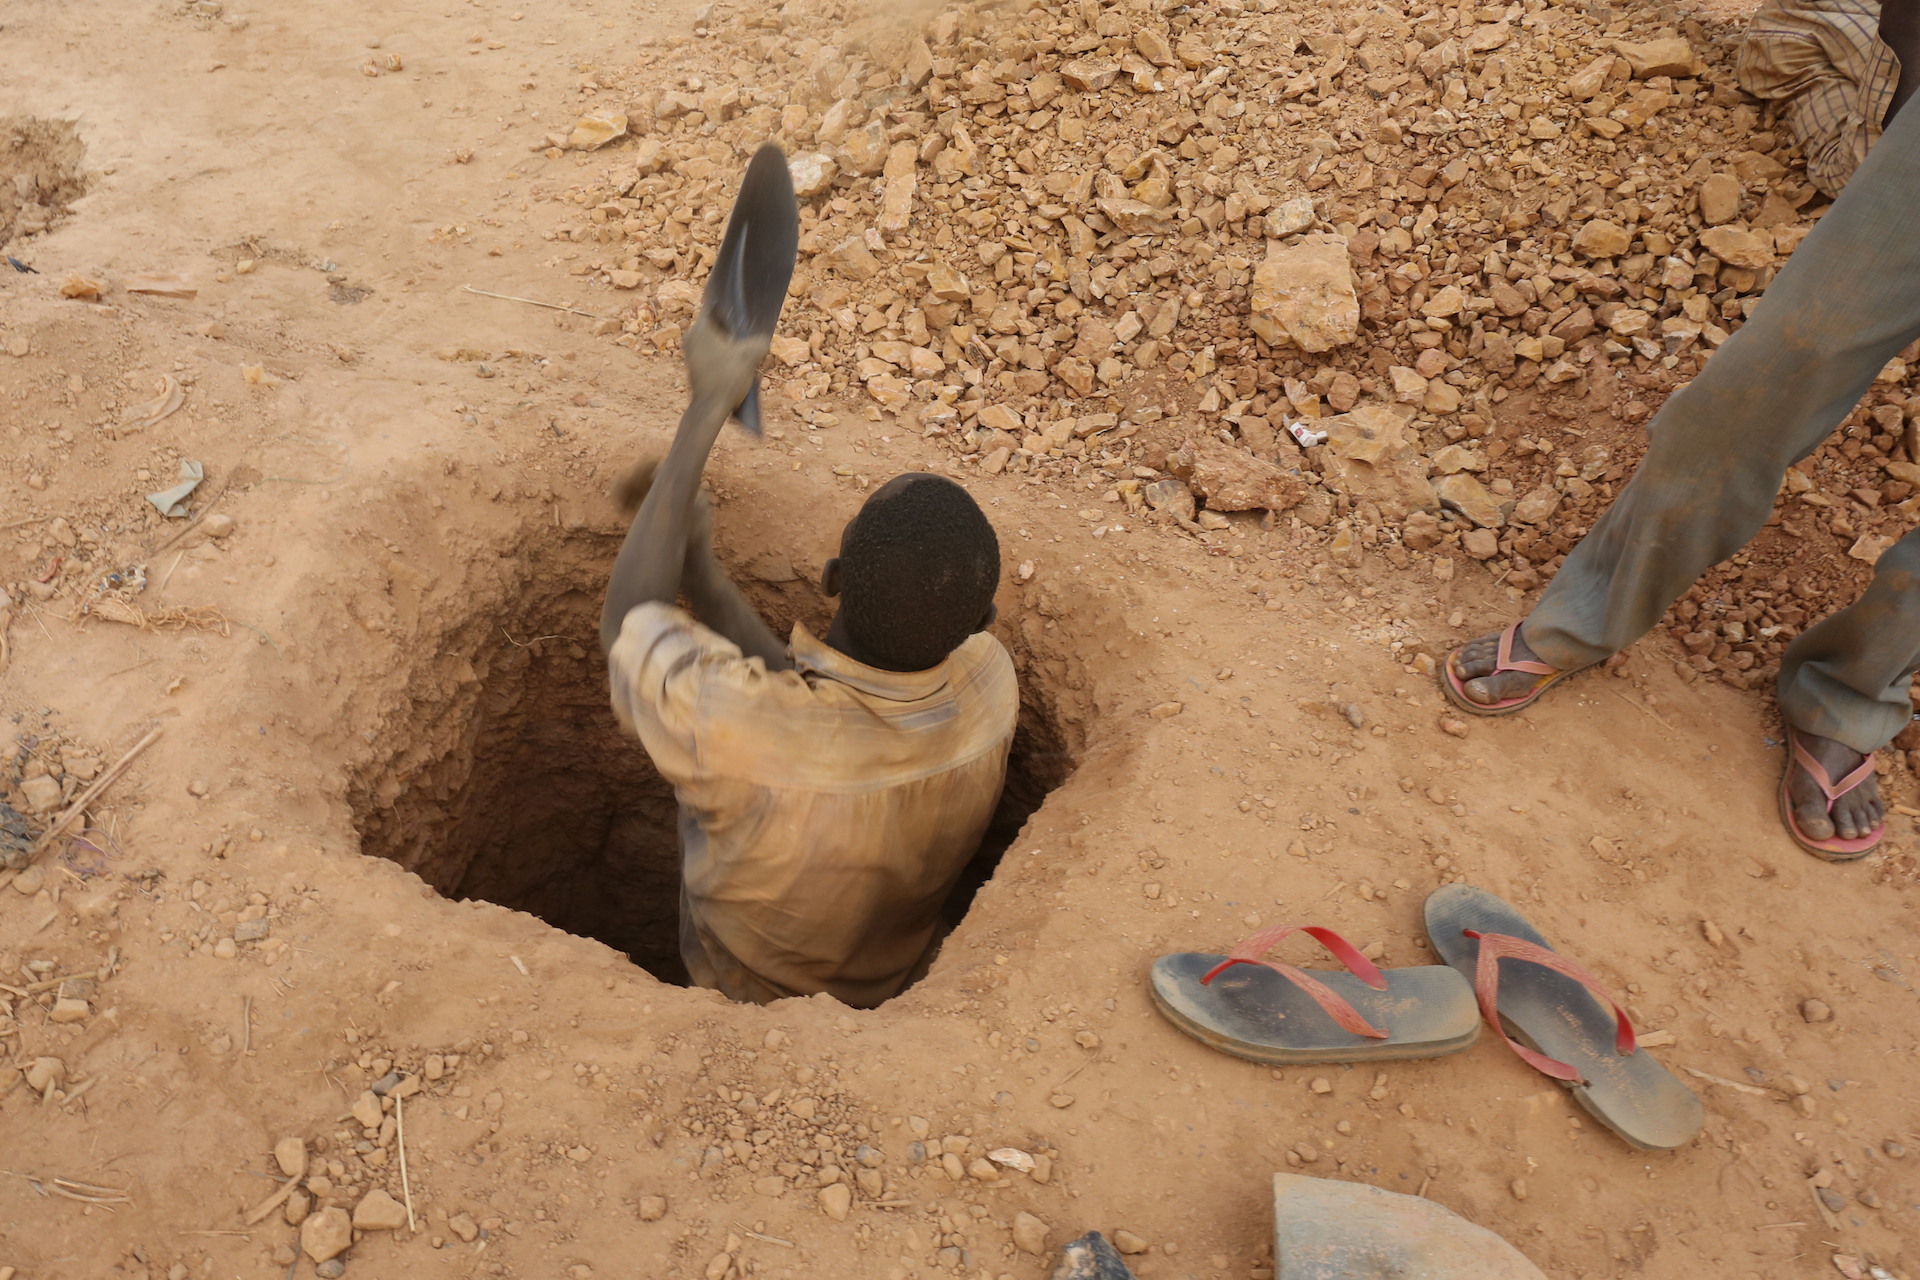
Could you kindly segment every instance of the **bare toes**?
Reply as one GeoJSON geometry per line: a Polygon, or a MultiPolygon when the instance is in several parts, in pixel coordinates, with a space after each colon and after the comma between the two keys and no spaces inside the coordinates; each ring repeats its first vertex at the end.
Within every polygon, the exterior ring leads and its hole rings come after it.
{"type": "Polygon", "coordinates": [[[1835,831],[1835,824],[1822,807],[1815,805],[1805,805],[1797,808],[1795,812],[1796,822],[1804,836],[1810,840],[1821,841],[1833,838],[1835,831]]]}

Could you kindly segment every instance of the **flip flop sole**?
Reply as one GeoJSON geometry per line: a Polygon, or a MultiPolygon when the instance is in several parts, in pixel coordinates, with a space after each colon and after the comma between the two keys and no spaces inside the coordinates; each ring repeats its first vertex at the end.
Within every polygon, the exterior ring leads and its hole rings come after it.
{"type": "Polygon", "coordinates": [[[1836,837],[1828,841],[1817,841],[1804,835],[1794,818],[1790,790],[1790,782],[1795,759],[1789,750],[1778,792],[1779,811],[1783,826],[1791,839],[1806,852],[1824,861],[1835,863],[1846,863],[1860,860],[1875,852],[1884,838],[1885,826],[1884,821],[1871,835],[1850,841],[1836,837]]]}
{"type": "Polygon", "coordinates": [[[1349,972],[1313,970],[1313,976],[1345,1000],[1372,1025],[1390,1032],[1388,1040],[1356,1035],[1341,1028],[1307,993],[1275,972],[1257,964],[1235,965],[1203,987],[1199,978],[1226,958],[1220,955],[1180,953],[1160,957],[1152,966],[1149,987],[1157,1007],[1174,1025],[1209,1047],[1255,1062],[1272,1065],[1353,1062],[1437,1057],[1459,1052],[1476,1042],[1480,1022],[1471,986],[1449,967],[1431,966],[1383,971],[1388,990],[1376,991],[1349,972]]]}
{"type": "MultiPolygon", "coordinates": [[[[1588,1112],[1637,1150],[1671,1150],[1688,1143],[1701,1129],[1704,1114],[1698,1098],[1642,1049],[1623,1057],[1614,1050],[1616,1028],[1612,1013],[1578,982],[1535,964],[1512,959],[1500,960],[1498,1010],[1515,1039],[1578,1070],[1584,1082],[1571,1087],[1575,1098],[1588,1112]]],[[[1471,886],[1455,884],[1436,890],[1425,902],[1426,926],[1439,957],[1471,980],[1478,957],[1478,942],[1463,935],[1464,930],[1512,936],[1553,949],[1519,912],[1497,896],[1471,886]]]]}

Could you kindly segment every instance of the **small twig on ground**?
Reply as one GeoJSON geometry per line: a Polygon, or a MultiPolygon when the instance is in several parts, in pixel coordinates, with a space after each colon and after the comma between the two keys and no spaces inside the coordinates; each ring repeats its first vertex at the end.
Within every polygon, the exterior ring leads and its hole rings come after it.
{"type": "Polygon", "coordinates": [[[243,997],[243,1056],[250,1052],[251,1028],[251,1007],[252,997],[248,995],[243,997]]]}
{"type": "Polygon", "coordinates": [[[1775,1092],[1755,1086],[1715,1076],[1684,1065],[1683,1070],[1695,1077],[1709,1083],[1729,1088],[1742,1093],[1769,1099],[1777,1097],[1775,1092]]]}
{"type": "Polygon", "coordinates": [[[792,1242],[743,1228],[740,1229],[744,1235],[750,1238],[776,1245],[791,1248],[796,1247],[792,1242]]]}
{"type": "Polygon", "coordinates": [[[1641,703],[1636,702],[1622,691],[1615,689],[1614,692],[1630,705],[1640,710],[1671,731],[1674,727],[1666,721],[1650,708],[1641,703]]]}
{"type": "Polygon", "coordinates": [[[258,1223],[282,1204],[299,1184],[306,1172],[303,1168],[300,1173],[290,1178],[271,1196],[251,1211],[245,1221],[248,1227],[258,1223]]]}
{"type": "Polygon", "coordinates": [[[69,1107],[101,1081],[101,1076],[96,1075],[78,1086],[61,1102],[62,1108],[69,1107]]]}
{"type": "Polygon", "coordinates": [[[33,847],[28,859],[36,858],[58,838],[72,822],[78,819],[89,805],[128,769],[136,757],[162,734],[162,728],[156,727],[148,732],[138,743],[102,774],[57,818],[46,828],[33,847]]]}
{"type": "Polygon", "coordinates": [[[533,299],[492,292],[475,288],[470,285],[464,285],[463,290],[472,294],[513,301],[545,308],[557,310],[596,319],[614,319],[609,317],[567,306],[533,299]]]}
{"type": "Polygon", "coordinates": [[[408,1215],[409,1232],[417,1232],[408,1174],[404,1126],[404,1098],[395,1096],[396,1136],[399,1155],[399,1165],[403,1188],[403,1196],[408,1215]]]}

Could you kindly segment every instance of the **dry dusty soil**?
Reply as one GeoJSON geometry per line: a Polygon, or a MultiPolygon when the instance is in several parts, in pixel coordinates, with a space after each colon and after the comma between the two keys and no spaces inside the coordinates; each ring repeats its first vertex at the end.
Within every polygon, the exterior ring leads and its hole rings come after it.
{"type": "MultiPolygon", "coordinates": [[[[1490,560],[1406,555],[1390,512],[1337,526],[1235,513],[1188,531],[1101,491],[1165,460],[1194,411],[1196,360],[1135,374],[1176,390],[1111,403],[1152,425],[1095,480],[1093,451],[957,448],[925,386],[909,412],[826,368],[778,384],[765,440],[730,431],[713,462],[721,551],[779,626],[828,614],[813,579],[866,486],[900,469],[955,473],[999,525],[1008,569],[997,630],[1021,669],[1024,709],[992,870],[926,980],[872,1012],[814,999],[748,1008],[674,985],[672,796],[612,720],[594,637],[599,594],[622,528],[605,490],[621,465],[667,440],[682,394],[664,312],[725,201],[692,206],[650,256],[602,245],[641,201],[589,220],[586,191],[630,187],[643,132],[677,141],[684,173],[737,174],[746,146],[668,117],[594,152],[546,145],[609,97],[711,92],[666,67],[680,49],[765,85],[773,73],[696,35],[691,5],[453,3],[74,6],[19,0],[0,11],[0,173],[0,240],[40,274],[0,273],[0,574],[13,600],[0,704],[12,726],[6,797],[39,824],[156,728],[162,733],[90,807],[85,836],[0,879],[0,1277],[203,1280],[314,1273],[294,1251],[359,1215],[364,1230],[321,1276],[962,1277],[1034,1280],[1080,1231],[1130,1232],[1140,1277],[1270,1277],[1268,1175],[1290,1169],[1423,1195],[1508,1238],[1552,1277],[1754,1277],[1916,1273],[1916,1202],[1913,810],[1866,865],[1824,866],[1783,839],[1774,814],[1779,724],[1735,632],[1666,628],[1521,718],[1447,728],[1430,662],[1525,608],[1553,529],[1490,560]],[[1705,1131],[1676,1153],[1633,1152],[1489,1036],[1460,1057],[1380,1067],[1272,1070],[1206,1051],[1155,1013],[1143,977],[1161,952],[1224,949],[1258,924],[1328,923],[1394,966],[1427,963],[1422,896],[1457,880],[1501,893],[1623,996],[1657,1055],[1704,1098],[1705,1131]],[[179,519],[146,503],[191,460],[206,476],[179,519]],[[981,1159],[1006,1147],[1032,1157],[1032,1172],[981,1159]]],[[[1642,356],[1636,413],[1570,366],[1587,400],[1528,431],[1600,430],[1626,450],[1681,366],[1642,356]]],[[[1807,556],[1723,579],[1761,591],[1780,573],[1856,588],[1863,570],[1822,527],[1807,556]]],[[[967,344],[947,352],[1002,388],[1025,355],[967,344]]],[[[1524,386],[1459,433],[1495,439],[1535,401],[1524,386]]],[[[827,216],[851,225],[873,205],[847,184],[827,216]]],[[[1251,393],[1271,352],[1240,334],[1251,393]]],[[[1204,301],[1231,328],[1232,270],[1204,301]]],[[[1911,805],[1912,775],[1891,759],[1885,784],[1911,805]]],[[[818,29],[852,16],[800,5],[818,29]]]]}

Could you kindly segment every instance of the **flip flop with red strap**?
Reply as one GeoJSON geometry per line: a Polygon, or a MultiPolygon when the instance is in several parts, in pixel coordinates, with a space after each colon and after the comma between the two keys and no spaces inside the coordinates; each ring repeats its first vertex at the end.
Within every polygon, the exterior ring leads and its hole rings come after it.
{"type": "Polygon", "coordinates": [[[1160,957],[1151,968],[1150,989],[1157,1007],[1176,1026],[1208,1046],[1256,1062],[1278,1065],[1424,1058],[1460,1052],[1477,1040],[1478,1026],[1471,987],[1449,968],[1434,966],[1381,971],[1334,931],[1316,926],[1283,925],[1260,931],[1225,955],[1183,952],[1160,957]],[[1262,957],[1284,938],[1303,931],[1321,942],[1348,970],[1310,972],[1262,957]]]}
{"type": "Polygon", "coordinates": [[[1449,655],[1440,672],[1442,692],[1459,708],[1475,715],[1496,716],[1512,714],[1533,703],[1549,688],[1567,678],[1589,668],[1581,667],[1563,671],[1540,662],[1513,660],[1512,649],[1521,624],[1516,622],[1505,629],[1500,635],[1497,647],[1495,668],[1488,676],[1517,671],[1542,677],[1529,691],[1522,695],[1492,703],[1481,703],[1472,699],[1465,690],[1465,679],[1455,669],[1456,650],[1449,655]]]}
{"type": "Polygon", "coordinates": [[[1801,848],[1817,857],[1830,862],[1850,862],[1866,857],[1878,847],[1885,834],[1885,823],[1881,823],[1865,836],[1849,839],[1836,836],[1821,841],[1806,835],[1796,821],[1790,787],[1792,771],[1796,766],[1804,770],[1825,795],[1829,816],[1839,799],[1857,788],[1874,775],[1874,757],[1870,754],[1859,767],[1835,782],[1821,764],[1800,744],[1798,731],[1789,725],[1786,730],[1789,753],[1779,790],[1779,808],[1782,821],[1790,836],[1801,848]]]}
{"type": "Polygon", "coordinates": [[[1644,1150],[1671,1150],[1686,1144],[1703,1126],[1700,1100],[1637,1044],[1629,1019],[1590,972],[1556,952],[1516,909],[1493,894],[1457,883],[1435,891],[1425,902],[1426,925],[1437,953],[1456,970],[1472,977],[1481,1013],[1527,1064],[1568,1086],[1584,1108],[1633,1147],[1644,1150]]]}

